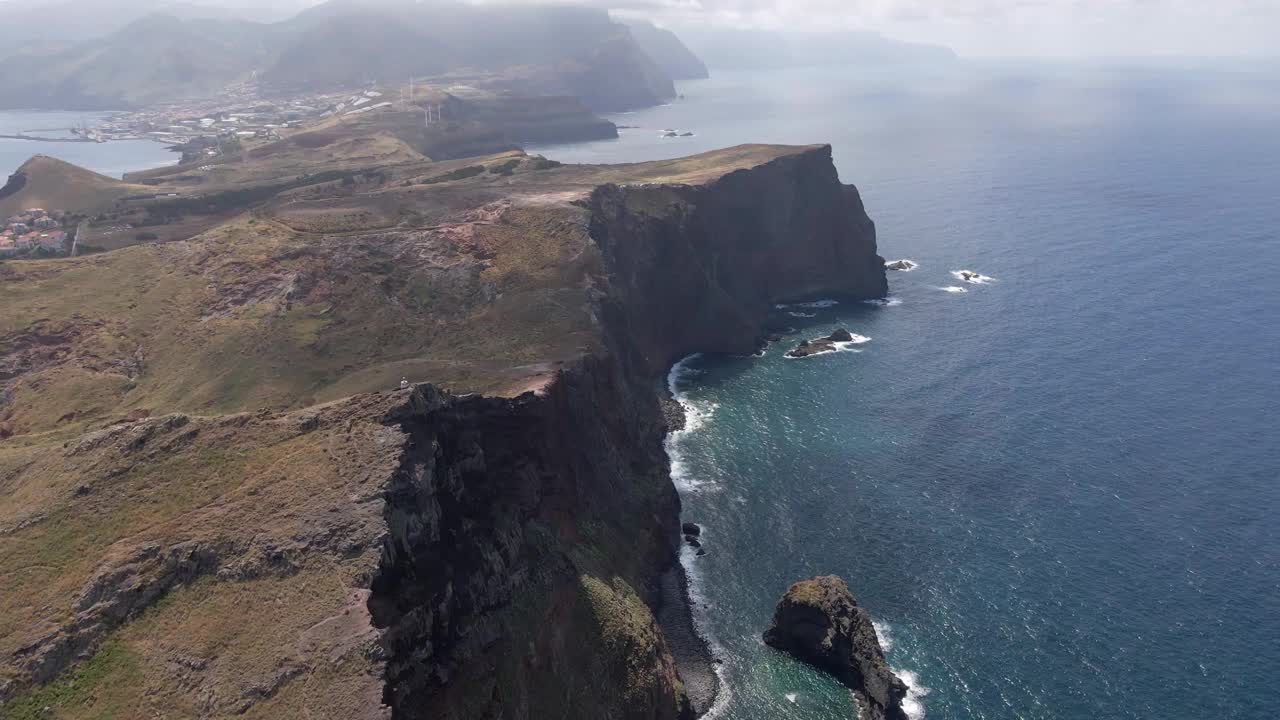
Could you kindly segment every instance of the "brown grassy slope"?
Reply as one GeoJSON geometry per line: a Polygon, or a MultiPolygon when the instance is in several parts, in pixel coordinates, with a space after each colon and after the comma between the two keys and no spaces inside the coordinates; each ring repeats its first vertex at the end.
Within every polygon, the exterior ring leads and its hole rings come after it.
{"type": "Polygon", "coordinates": [[[147,188],[122,182],[48,156],[35,155],[16,171],[26,176],[26,184],[20,191],[0,200],[0,220],[27,208],[36,207],[87,214],[92,214],[110,209],[119,198],[133,193],[148,192],[147,188]]]}
{"type": "Polygon", "coordinates": [[[631,166],[540,169],[535,160],[513,155],[413,167],[414,174],[363,192],[315,193],[307,189],[285,194],[253,216],[244,216],[188,242],[134,248],[83,258],[1,265],[0,368],[6,402],[0,403],[0,433],[74,433],[122,418],[178,412],[222,413],[267,408],[293,408],[367,391],[394,387],[402,376],[466,391],[517,393],[549,378],[556,366],[599,344],[588,296],[599,257],[587,234],[586,211],[574,203],[605,181],[700,183],[794,150],[756,146],[687,159],[631,166]],[[468,168],[480,169],[480,175],[438,182],[468,168]],[[488,172],[514,161],[519,165],[510,176],[488,172]]]}
{"type": "Polygon", "coordinates": [[[395,470],[403,435],[377,422],[386,399],[367,398],[293,415],[213,418],[163,417],[87,435],[68,443],[0,450],[0,579],[0,682],[50,681],[52,672],[87,650],[98,655],[70,675],[0,708],[1,718],[58,717],[229,716],[252,708],[254,717],[305,717],[302,706],[338,711],[333,717],[370,717],[377,711],[381,680],[369,654],[375,640],[365,607],[365,591],[379,561],[383,485],[395,470]],[[145,607],[145,613],[103,646],[107,633],[145,607]]]}
{"type": "Polygon", "coordinates": [[[257,217],[240,218],[193,241],[136,247],[86,258],[6,264],[0,290],[0,364],[12,377],[0,416],[6,433],[74,432],[122,417],[182,411],[214,413],[301,406],[362,391],[393,388],[402,376],[439,382],[465,390],[495,391],[518,386],[594,342],[584,283],[592,262],[582,209],[563,204],[470,208],[471,194],[456,199],[444,184],[397,189],[362,199],[345,197],[298,208],[289,200],[257,217]],[[285,223],[305,228],[328,227],[329,233],[298,232],[285,223]],[[348,229],[366,225],[384,226],[375,232],[348,229]]]}

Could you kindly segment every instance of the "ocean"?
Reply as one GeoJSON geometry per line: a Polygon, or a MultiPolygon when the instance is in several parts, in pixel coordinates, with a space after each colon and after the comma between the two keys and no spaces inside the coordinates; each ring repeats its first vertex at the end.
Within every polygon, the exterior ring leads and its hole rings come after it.
{"type": "Polygon", "coordinates": [[[669,106],[614,117],[627,128],[621,140],[535,149],[562,161],[613,162],[672,157],[742,142],[832,143],[842,179],[857,184],[878,227],[882,255],[918,262],[915,271],[890,273],[891,303],[786,309],[795,329],[761,357],[693,357],[673,369],[671,383],[692,413],[691,428],[668,441],[687,519],[704,525],[705,558],[686,553],[699,624],[721,658],[724,690],[713,715],[736,720],[849,718],[849,698],[832,680],[768,649],[759,638],[789,583],[818,574],[840,574],[876,620],[892,666],[911,684],[910,714],[933,719],[1270,720],[1280,715],[1280,210],[1280,73],[1251,67],[961,63],[949,69],[882,70],[819,68],[717,77],[681,87],[685,97],[669,106]],[[782,357],[794,343],[840,326],[871,339],[844,352],[801,360],[782,357]],[[952,274],[966,268],[992,279],[971,285],[952,274]],[[662,138],[665,129],[694,132],[693,138],[662,138]]]}
{"type": "MultiPolygon", "coordinates": [[[[32,156],[38,154],[51,156],[117,179],[127,172],[159,167],[176,163],[180,157],[162,144],[148,140],[133,140],[104,143],[52,142],[0,138],[0,184],[32,156]]],[[[70,129],[85,124],[92,128],[107,113],[92,113],[41,111],[1,111],[0,116],[0,135],[27,135],[52,138],[73,138],[70,129]]]]}

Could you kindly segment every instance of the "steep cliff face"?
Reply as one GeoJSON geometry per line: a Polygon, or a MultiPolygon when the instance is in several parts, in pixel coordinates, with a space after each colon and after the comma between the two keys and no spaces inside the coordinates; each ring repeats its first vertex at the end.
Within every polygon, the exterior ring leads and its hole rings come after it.
{"type": "Polygon", "coordinates": [[[883,259],[877,255],[875,226],[866,214],[856,187],[840,184],[828,146],[781,158],[751,170],[734,172],[706,185],[604,186],[591,195],[592,234],[606,257],[610,286],[603,305],[644,358],[648,372],[659,372],[681,357],[696,351],[749,352],[759,346],[769,307],[780,301],[837,297],[860,299],[883,297],[887,292],[883,259]]]}
{"type": "Polygon", "coordinates": [[[876,256],[874,230],[853,188],[839,185],[827,149],[817,149],[707,184],[600,188],[590,197],[591,228],[607,273],[597,280],[599,311],[611,351],[562,372],[545,391],[510,400],[453,398],[424,387],[399,418],[413,445],[389,498],[387,513],[391,536],[370,604],[389,651],[386,701],[400,718],[685,718],[694,714],[653,613],[662,574],[676,559],[680,509],[661,442],[667,429],[651,379],[675,358],[693,351],[745,351],[757,345],[769,307],[776,301],[820,296],[877,297],[885,293],[883,261],[876,256]]]}
{"type": "Polygon", "coordinates": [[[650,609],[660,572],[673,561],[678,529],[678,499],[667,477],[662,425],[653,395],[630,378],[615,359],[593,359],[563,373],[545,393],[508,400],[451,397],[424,385],[397,417],[412,443],[388,496],[387,517],[390,534],[370,605],[388,651],[386,701],[401,718],[586,717],[674,719],[688,715],[683,689],[650,609]]]}

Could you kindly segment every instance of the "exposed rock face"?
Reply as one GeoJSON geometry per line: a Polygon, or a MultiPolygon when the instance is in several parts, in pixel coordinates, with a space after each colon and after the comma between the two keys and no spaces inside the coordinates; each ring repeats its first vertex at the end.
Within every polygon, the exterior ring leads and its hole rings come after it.
{"type": "Polygon", "coordinates": [[[625,334],[649,373],[660,373],[681,357],[696,351],[750,354],[764,342],[770,309],[778,302],[831,297],[866,299],[883,297],[888,291],[883,259],[877,255],[875,225],[866,215],[857,189],[840,183],[828,147],[816,147],[800,154],[784,157],[747,172],[734,172],[706,185],[604,186],[592,195],[592,235],[605,254],[611,284],[602,305],[608,319],[625,334]]]}
{"type": "Polygon", "coordinates": [[[790,588],[777,606],[771,627],[764,634],[765,643],[831,673],[852,690],[857,698],[863,720],[907,720],[901,704],[907,693],[906,685],[889,670],[869,614],[859,606],[843,580],[831,575],[797,583],[790,588]]]}
{"type": "Polygon", "coordinates": [[[370,606],[388,652],[386,701],[401,718],[561,717],[567,696],[581,717],[655,718],[675,720],[688,712],[682,684],[649,607],[656,603],[660,575],[671,563],[679,533],[678,498],[666,474],[661,416],[655,397],[610,361],[592,361],[565,373],[545,395],[512,399],[454,398],[423,385],[397,416],[412,442],[390,491],[386,515],[390,532],[370,606]],[[617,411],[605,420],[597,415],[600,407],[617,411]]]}

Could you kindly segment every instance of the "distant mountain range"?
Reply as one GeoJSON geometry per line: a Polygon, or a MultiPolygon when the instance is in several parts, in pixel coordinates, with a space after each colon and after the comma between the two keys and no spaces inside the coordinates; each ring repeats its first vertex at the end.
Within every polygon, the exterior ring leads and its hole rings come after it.
{"type": "Polygon", "coordinates": [[[594,111],[619,111],[661,103],[676,95],[673,81],[708,78],[708,69],[749,69],[808,64],[870,64],[948,61],[955,57],[947,48],[897,42],[872,33],[806,33],[690,29],[681,33],[698,52],[697,56],[675,33],[643,20],[616,21],[606,10],[559,4],[533,5],[470,4],[455,0],[333,0],[316,6],[311,0],[284,0],[258,4],[243,0],[119,0],[7,0],[0,3],[0,109],[29,108],[79,110],[133,109],[163,102],[208,97],[233,84],[253,79],[266,94],[406,84],[410,77],[446,76],[527,95],[573,95],[594,111]]]}
{"type": "Polygon", "coordinates": [[[677,35],[669,30],[657,27],[651,22],[640,20],[634,20],[625,22],[633,37],[647,55],[675,80],[692,80],[709,78],[709,72],[705,63],[687,47],[677,35]]]}
{"type": "MultiPolygon", "coordinates": [[[[373,84],[405,85],[411,77],[443,75],[508,77],[510,87],[530,95],[573,95],[596,111],[615,111],[656,104],[676,95],[671,75],[643,49],[627,27],[612,20],[607,11],[558,5],[480,6],[454,2],[412,2],[405,0],[333,0],[272,24],[236,18],[233,12],[152,0],[105,0],[115,7],[101,19],[104,34],[89,37],[91,22],[81,23],[56,37],[76,40],[67,48],[47,40],[49,33],[31,29],[51,24],[33,21],[33,6],[0,4],[0,25],[11,36],[14,23],[25,23],[28,30],[8,39],[7,48],[18,51],[0,61],[0,108],[85,109],[128,109],[166,101],[208,96],[234,82],[255,79],[265,91],[329,90],[373,84]],[[118,27],[119,19],[162,6],[165,12],[145,13],[118,27]]],[[[693,56],[673,37],[652,29],[663,58],[677,52],[683,65],[693,56]]],[[[78,18],[78,7],[90,16],[100,12],[99,3],[80,0],[43,11],[78,18]]]]}
{"type": "Polygon", "coordinates": [[[181,18],[238,19],[259,22],[277,22],[293,16],[314,3],[307,0],[273,0],[255,3],[251,0],[2,0],[0,4],[0,57],[25,52],[46,52],[52,49],[64,49],[84,41],[110,34],[148,15],[162,13],[181,18]]]}

